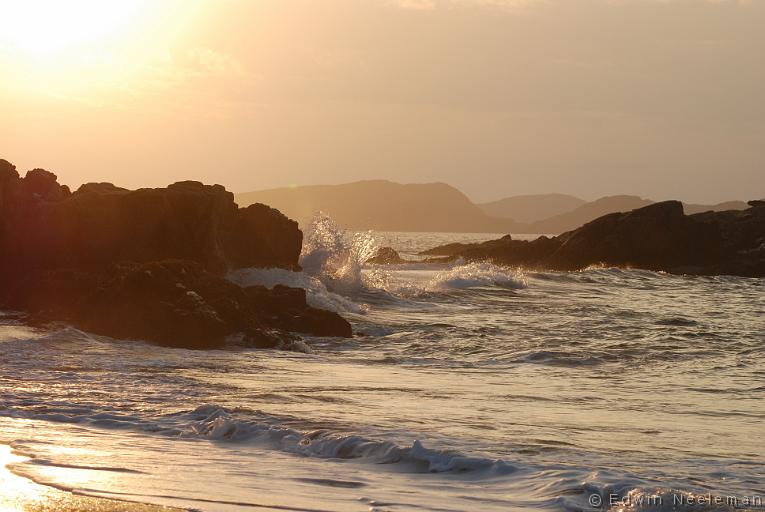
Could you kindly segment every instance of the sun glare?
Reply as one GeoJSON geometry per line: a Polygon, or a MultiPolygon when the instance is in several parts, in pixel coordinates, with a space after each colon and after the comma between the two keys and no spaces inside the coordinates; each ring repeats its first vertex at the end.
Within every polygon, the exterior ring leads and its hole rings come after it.
{"type": "Polygon", "coordinates": [[[0,74],[9,77],[3,86],[20,98],[41,97],[65,99],[97,105],[111,104],[142,89],[150,74],[169,73],[163,66],[176,45],[182,46],[201,3],[191,0],[0,0],[0,74]]]}
{"type": "Polygon", "coordinates": [[[93,0],[0,0],[0,19],[4,25],[0,34],[0,43],[16,51],[24,53],[31,57],[38,56],[59,56],[69,51],[98,44],[118,36],[120,32],[126,29],[147,4],[147,0],[125,0],[115,1],[93,0]]]}

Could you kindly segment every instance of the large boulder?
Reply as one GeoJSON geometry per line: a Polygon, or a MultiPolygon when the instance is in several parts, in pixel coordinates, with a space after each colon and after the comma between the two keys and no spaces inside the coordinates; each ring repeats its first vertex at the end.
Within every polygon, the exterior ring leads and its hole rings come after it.
{"type": "Polygon", "coordinates": [[[298,228],[298,224],[284,215],[279,211],[266,205],[256,203],[245,208],[238,209],[233,228],[227,231],[224,238],[224,246],[227,256],[227,263],[234,268],[249,267],[278,267],[293,270],[299,270],[298,260],[302,247],[302,233],[298,228]]]}
{"type": "Polygon", "coordinates": [[[351,326],[337,314],[308,307],[303,290],[277,289],[244,289],[224,279],[226,271],[244,267],[275,267],[297,271],[303,236],[296,223],[270,207],[258,204],[240,210],[229,193],[221,185],[205,185],[192,181],[178,182],[165,188],[128,190],[106,183],[87,183],[73,193],[65,186],[58,184],[55,174],[37,168],[21,178],[9,161],[0,161],[0,306],[29,312],[41,320],[63,320],[92,332],[123,338],[138,338],[172,345],[196,348],[218,346],[235,333],[249,346],[273,346],[290,337],[285,331],[332,336],[351,336],[351,326]]]}
{"type": "Polygon", "coordinates": [[[614,213],[599,218],[573,231],[560,235],[563,244],[545,261],[553,268],[576,269],[599,263],[615,266],[629,266],[655,270],[667,270],[683,265],[704,266],[720,260],[724,251],[722,233],[716,225],[702,223],[684,214],[682,204],[678,201],[665,201],[624,213],[614,213]]]}
{"type": "Polygon", "coordinates": [[[375,254],[366,260],[366,263],[373,264],[401,264],[409,262],[401,257],[400,256],[397,251],[390,247],[381,247],[376,250],[375,254]]]}

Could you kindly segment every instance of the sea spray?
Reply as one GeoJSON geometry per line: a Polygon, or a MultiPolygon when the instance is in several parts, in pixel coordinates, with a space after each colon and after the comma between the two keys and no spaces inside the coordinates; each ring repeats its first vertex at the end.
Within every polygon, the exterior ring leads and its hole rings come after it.
{"type": "Polygon", "coordinates": [[[240,269],[229,273],[229,279],[243,286],[261,285],[270,288],[278,284],[306,289],[309,305],[342,313],[364,313],[369,306],[353,301],[353,296],[370,288],[384,288],[387,273],[382,270],[374,270],[370,272],[362,272],[364,262],[376,252],[377,244],[371,232],[349,234],[344,231],[326,214],[318,213],[307,228],[300,260],[303,272],[293,272],[281,269],[264,269],[254,268],[240,269]]]}
{"type": "Polygon", "coordinates": [[[378,245],[371,231],[350,234],[341,229],[328,215],[321,212],[316,215],[307,229],[300,261],[302,267],[307,274],[318,277],[333,291],[347,293],[358,291],[366,284],[378,289],[383,281],[384,272],[372,273],[371,280],[369,274],[362,274],[362,268],[366,260],[373,256],[378,249],[378,245]]]}
{"type": "Polygon", "coordinates": [[[247,268],[230,272],[227,277],[233,282],[242,286],[252,286],[259,285],[271,288],[276,285],[280,285],[305,289],[307,302],[311,306],[340,313],[350,313],[363,314],[368,306],[353,301],[329,290],[321,279],[302,272],[293,272],[288,270],[273,268],[267,269],[247,268]]]}

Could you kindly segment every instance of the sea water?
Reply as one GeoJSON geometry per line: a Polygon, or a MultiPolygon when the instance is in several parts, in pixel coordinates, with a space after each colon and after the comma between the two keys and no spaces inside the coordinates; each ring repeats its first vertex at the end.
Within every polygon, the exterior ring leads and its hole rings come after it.
{"type": "Polygon", "coordinates": [[[356,335],[353,339],[307,338],[300,351],[242,350],[191,351],[96,336],[60,324],[37,330],[20,324],[8,313],[0,321],[0,441],[22,456],[9,469],[37,482],[89,495],[214,511],[271,510],[443,510],[762,510],[765,485],[765,280],[734,277],[691,277],[628,269],[592,268],[577,272],[535,272],[481,263],[362,265],[378,246],[390,245],[414,261],[422,249],[455,241],[478,241],[501,236],[427,233],[345,233],[323,216],[307,230],[301,273],[272,269],[243,269],[228,276],[239,284],[285,284],[307,288],[310,304],[338,311],[352,322],[356,335]]]}

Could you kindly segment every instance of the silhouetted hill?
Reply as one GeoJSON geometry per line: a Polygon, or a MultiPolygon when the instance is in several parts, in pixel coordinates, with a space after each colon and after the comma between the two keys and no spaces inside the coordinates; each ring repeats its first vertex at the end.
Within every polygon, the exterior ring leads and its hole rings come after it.
{"type": "Polygon", "coordinates": [[[281,188],[237,194],[235,199],[241,207],[257,202],[272,205],[304,226],[318,210],[330,215],[338,224],[347,229],[393,231],[489,232],[505,232],[514,230],[516,226],[510,220],[493,218],[487,215],[456,188],[443,183],[413,184],[400,184],[383,180],[371,180],[338,185],[324,185],[281,188]]]}
{"type": "Polygon", "coordinates": [[[526,233],[534,233],[557,234],[574,229],[603,215],[616,212],[626,212],[652,204],[653,201],[636,196],[622,195],[604,197],[581,205],[568,212],[529,224],[526,233]]]}
{"type": "Polygon", "coordinates": [[[524,223],[532,223],[571,211],[587,202],[586,201],[571,195],[553,193],[549,194],[523,195],[508,197],[500,200],[477,205],[490,217],[505,218],[524,223]]]}
{"type": "MultiPolygon", "coordinates": [[[[652,204],[653,200],[627,195],[608,196],[589,202],[564,194],[548,194],[516,196],[476,206],[458,189],[443,183],[415,184],[401,184],[383,180],[370,180],[344,184],[288,187],[236,194],[236,201],[243,207],[257,202],[271,205],[305,226],[316,213],[321,211],[329,215],[342,227],[353,230],[469,232],[557,234],[574,229],[603,215],[616,212],[626,212],[652,204]],[[567,205],[575,205],[568,210],[539,219],[546,212],[560,212],[567,205]],[[520,222],[531,218],[538,218],[532,222],[520,222]]],[[[747,205],[739,200],[712,205],[684,204],[685,212],[689,214],[707,211],[740,210],[746,209],[747,205]]]]}

